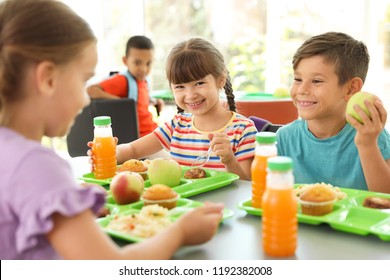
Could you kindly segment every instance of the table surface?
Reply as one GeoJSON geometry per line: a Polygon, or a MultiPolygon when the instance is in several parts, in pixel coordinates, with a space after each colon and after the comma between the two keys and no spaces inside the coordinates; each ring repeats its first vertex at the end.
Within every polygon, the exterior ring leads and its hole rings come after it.
{"type": "MultiPolygon", "coordinates": [[[[227,186],[205,193],[188,198],[202,202],[208,201],[223,202],[225,207],[234,211],[234,216],[221,223],[220,227],[213,239],[204,244],[196,246],[183,247],[176,252],[173,259],[218,260],[242,260],[273,259],[263,253],[261,241],[261,217],[248,214],[244,211],[237,208],[237,204],[243,201],[250,199],[251,193],[251,183],[247,181],[238,180],[227,186]]],[[[381,241],[377,236],[373,235],[362,236],[354,234],[338,231],[331,228],[326,224],[316,225],[311,225],[299,223],[298,230],[298,243],[295,255],[286,259],[319,260],[325,260],[346,259],[353,260],[357,259],[374,260],[390,260],[390,242],[381,241]]],[[[71,164],[77,177],[88,172],[88,165],[86,166],[86,159],[77,159],[75,158],[70,160],[71,164]],[[82,164],[83,168],[79,168],[82,164]]]]}
{"type": "MultiPolygon", "coordinates": [[[[238,180],[227,186],[216,190],[191,197],[190,199],[201,201],[209,201],[224,202],[226,208],[232,209],[235,213],[233,217],[224,221],[221,225],[217,234],[212,240],[205,244],[198,246],[183,248],[178,251],[173,258],[177,259],[216,259],[218,260],[229,259],[252,260],[257,259],[274,259],[264,254],[261,241],[261,217],[247,214],[245,211],[237,208],[237,204],[243,201],[250,199],[251,193],[251,182],[238,180]]],[[[331,228],[327,224],[315,225],[311,225],[299,223],[298,230],[298,243],[295,256],[287,259],[303,259],[307,260],[312,259],[329,260],[340,259],[390,259],[390,242],[381,241],[376,235],[363,236],[337,231],[331,228]]]]}

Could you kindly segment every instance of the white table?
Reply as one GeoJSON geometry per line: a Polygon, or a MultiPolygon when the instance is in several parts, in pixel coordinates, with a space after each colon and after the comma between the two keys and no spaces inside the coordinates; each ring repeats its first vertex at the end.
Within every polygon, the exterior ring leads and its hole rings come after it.
{"type": "MultiPolygon", "coordinates": [[[[186,247],[178,250],[173,259],[219,260],[243,260],[272,259],[263,253],[261,241],[261,217],[250,215],[244,211],[237,208],[238,203],[250,199],[251,191],[251,183],[247,181],[238,180],[229,185],[216,190],[194,196],[189,198],[203,202],[208,201],[223,202],[225,207],[234,211],[234,216],[224,221],[213,239],[207,243],[197,246],[186,247]]],[[[357,259],[376,260],[390,260],[390,242],[383,241],[374,235],[362,236],[343,232],[335,230],[324,224],[315,226],[300,223],[298,230],[298,246],[295,256],[288,259],[317,260],[357,259]]],[[[88,159],[84,157],[70,159],[69,161],[77,177],[89,171],[88,159]]],[[[119,245],[124,244],[121,240],[115,240],[119,245]]]]}
{"type": "MultiPolygon", "coordinates": [[[[272,259],[263,253],[261,238],[261,217],[247,214],[246,212],[237,208],[238,203],[250,199],[251,195],[251,182],[239,180],[230,185],[210,192],[191,197],[191,199],[202,201],[219,201],[224,202],[225,206],[235,212],[234,217],[224,221],[215,237],[207,243],[202,245],[180,249],[174,256],[175,259],[215,259],[219,260],[230,259],[250,260],[259,259],[272,259]]],[[[337,231],[325,224],[317,225],[311,225],[299,223],[298,230],[298,244],[295,256],[288,259],[317,260],[355,259],[380,260],[390,260],[390,242],[381,241],[376,235],[363,236],[337,231]]]]}

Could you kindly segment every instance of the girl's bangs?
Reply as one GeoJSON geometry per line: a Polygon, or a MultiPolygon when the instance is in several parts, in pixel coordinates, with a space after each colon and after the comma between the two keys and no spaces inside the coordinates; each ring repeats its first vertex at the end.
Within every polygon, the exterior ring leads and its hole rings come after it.
{"type": "Polygon", "coordinates": [[[185,51],[178,54],[172,58],[168,71],[168,79],[170,83],[177,84],[181,84],[190,82],[202,79],[206,76],[212,73],[210,67],[210,63],[205,56],[198,52],[185,51]]]}

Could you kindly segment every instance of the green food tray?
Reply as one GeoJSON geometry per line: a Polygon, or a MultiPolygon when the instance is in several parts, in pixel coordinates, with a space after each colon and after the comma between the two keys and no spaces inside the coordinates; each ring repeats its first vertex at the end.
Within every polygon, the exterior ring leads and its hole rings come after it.
{"type": "Polygon", "coordinates": [[[169,90],[156,90],[151,92],[151,97],[166,100],[174,100],[172,92],[169,90]]]}
{"type": "MultiPolygon", "coordinates": [[[[372,234],[377,236],[384,241],[390,241],[390,209],[375,209],[364,207],[362,204],[365,198],[369,196],[381,197],[390,199],[390,195],[388,194],[350,189],[340,188],[341,191],[346,193],[347,197],[334,203],[334,208],[332,212],[321,216],[314,216],[302,214],[299,204],[297,216],[299,222],[313,225],[317,225],[323,223],[329,224],[331,228],[341,231],[361,235],[367,235],[372,234]]],[[[238,203],[238,208],[243,210],[252,215],[262,216],[262,209],[252,207],[251,199],[238,203]]]]}
{"type": "MultiPolygon", "coordinates": [[[[106,208],[110,209],[110,214],[107,216],[96,220],[102,229],[110,236],[130,242],[140,242],[146,239],[106,228],[110,221],[117,215],[128,215],[132,214],[139,213],[143,206],[143,201],[139,201],[134,203],[125,205],[119,205],[108,203],[106,204],[106,208]]],[[[183,198],[179,198],[177,202],[177,206],[169,211],[168,216],[173,222],[183,215],[194,208],[198,207],[203,205],[203,203],[196,201],[188,199],[183,198]]],[[[235,213],[231,210],[224,207],[222,221],[226,219],[231,218],[235,213]]]]}
{"type": "MultiPolygon", "coordinates": [[[[183,176],[178,186],[171,188],[174,190],[183,198],[189,197],[216,189],[229,185],[232,182],[240,178],[236,174],[225,172],[212,170],[204,168],[207,176],[208,177],[200,179],[184,179],[184,173],[191,167],[182,167],[182,172],[183,176]]],[[[85,181],[85,182],[97,184],[104,186],[108,186],[113,178],[107,179],[96,179],[93,173],[88,173],[83,175],[80,179],[85,181]]],[[[151,186],[150,180],[145,180],[145,189],[151,186]]]]}

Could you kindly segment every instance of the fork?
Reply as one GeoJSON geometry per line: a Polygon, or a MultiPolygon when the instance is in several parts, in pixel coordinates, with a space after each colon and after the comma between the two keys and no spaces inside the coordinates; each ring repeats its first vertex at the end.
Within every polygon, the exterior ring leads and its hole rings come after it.
{"type": "Polygon", "coordinates": [[[193,162],[191,167],[198,166],[198,167],[202,167],[209,161],[212,150],[212,149],[211,145],[208,150],[206,155],[201,155],[196,158],[193,162]]]}

